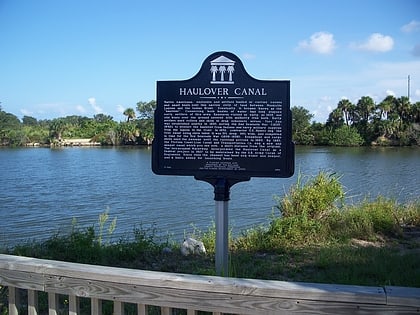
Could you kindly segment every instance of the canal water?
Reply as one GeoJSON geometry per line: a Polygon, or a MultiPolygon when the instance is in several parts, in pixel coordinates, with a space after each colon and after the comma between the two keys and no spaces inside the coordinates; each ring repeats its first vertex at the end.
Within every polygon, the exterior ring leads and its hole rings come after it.
{"type": "MultiPolygon", "coordinates": [[[[67,233],[75,220],[79,227],[98,226],[98,216],[108,210],[110,219],[117,219],[116,228],[112,235],[114,240],[132,236],[134,229],[155,226],[159,234],[168,234],[176,241],[193,232],[194,228],[205,230],[214,222],[215,206],[213,186],[188,176],[158,176],[151,172],[151,148],[90,148],[75,147],[54,149],[46,148],[0,148],[0,248],[34,240],[44,240],[57,233],[67,233]]],[[[296,180],[299,173],[305,176],[313,176],[322,171],[338,173],[346,192],[346,203],[352,203],[382,195],[403,202],[419,199],[420,193],[420,148],[370,148],[296,147],[295,176],[286,179],[256,178],[234,185],[231,190],[231,199],[229,203],[229,223],[235,234],[253,226],[267,223],[276,203],[273,197],[283,195],[296,180]]]]}

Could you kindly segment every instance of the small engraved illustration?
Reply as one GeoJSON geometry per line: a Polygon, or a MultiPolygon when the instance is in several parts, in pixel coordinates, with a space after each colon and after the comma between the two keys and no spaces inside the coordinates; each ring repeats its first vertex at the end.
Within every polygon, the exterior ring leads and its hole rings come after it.
{"type": "Polygon", "coordinates": [[[212,77],[211,84],[234,84],[233,77],[233,72],[235,71],[234,67],[235,61],[232,60],[222,55],[217,58],[211,61],[210,62],[211,65],[210,70],[212,77]],[[226,81],[225,79],[226,71],[228,77],[226,81]]]}

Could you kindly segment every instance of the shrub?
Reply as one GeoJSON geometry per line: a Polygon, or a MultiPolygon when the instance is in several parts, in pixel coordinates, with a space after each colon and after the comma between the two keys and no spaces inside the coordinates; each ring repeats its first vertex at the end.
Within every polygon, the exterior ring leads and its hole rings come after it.
{"type": "Polygon", "coordinates": [[[364,141],[362,137],[359,133],[356,128],[344,125],[339,128],[334,130],[332,134],[331,138],[329,142],[330,145],[339,146],[358,146],[362,145],[364,141]]]}
{"type": "Polygon", "coordinates": [[[324,172],[320,172],[316,177],[308,177],[304,183],[303,176],[299,174],[297,182],[283,198],[275,197],[277,204],[276,208],[280,211],[280,217],[273,216],[268,228],[262,233],[264,237],[253,235],[254,239],[262,238],[261,246],[263,250],[276,250],[281,247],[296,246],[317,242],[324,240],[330,235],[330,227],[327,219],[334,216],[338,209],[342,204],[344,193],[343,188],[338,178],[334,173],[328,174],[324,172]]]}

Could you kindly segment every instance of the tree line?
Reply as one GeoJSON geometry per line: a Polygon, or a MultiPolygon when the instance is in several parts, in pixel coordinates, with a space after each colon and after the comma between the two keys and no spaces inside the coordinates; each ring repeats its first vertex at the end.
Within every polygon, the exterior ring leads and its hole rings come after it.
{"type": "MultiPolygon", "coordinates": [[[[312,121],[314,116],[306,108],[299,106],[291,107],[292,117],[292,137],[295,144],[308,145],[351,146],[372,145],[420,145],[420,101],[412,104],[407,97],[400,97],[388,96],[381,102],[376,104],[370,96],[362,96],[355,105],[346,98],[339,101],[336,108],[330,113],[326,122],[322,123],[312,121]]],[[[151,144],[154,136],[154,121],[153,117],[156,106],[156,101],[145,102],[139,101],[134,108],[127,108],[123,113],[126,117],[125,121],[117,122],[110,115],[98,114],[90,118],[76,115],[46,120],[39,120],[30,116],[24,116],[21,120],[13,114],[5,112],[0,106],[0,145],[15,146],[22,146],[30,144],[49,145],[59,145],[63,139],[87,138],[103,145],[143,145],[151,144]]]]}
{"type": "Polygon", "coordinates": [[[15,115],[5,112],[0,106],[0,145],[7,146],[24,146],[30,144],[59,146],[63,139],[76,139],[80,138],[89,139],[93,142],[103,145],[131,145],[150,144],[153,138],[154,129],[153,120],[153,114],[156,107],[156,101],[144,102],[141,101],[136,104],[136,108],[127,108],[123,113],[126,117],[126,121],[116,122],[111,115],[97,114],[92,118],[74,115],[52,119],[40,120],[30,116],[24,116],[21,121],[15,115]]]}
{"type": "Polygon", "coordinates": [[[411,104],[408,97],[401,97],[397,98],[390,95],[385,98],[381,103],[376,104],[370,96],[362,96],[355,105],[347,99],[343,99],[338,102],[337,106],[329,115],[326,123],[321,123],[311,122],[313,116],[309,111],[302,107],[292,107],[292,129],[293,139],[297,144],[312,145],[353,146],[370,145],[399,146],[420,145],[420,102],[411,104]]]}

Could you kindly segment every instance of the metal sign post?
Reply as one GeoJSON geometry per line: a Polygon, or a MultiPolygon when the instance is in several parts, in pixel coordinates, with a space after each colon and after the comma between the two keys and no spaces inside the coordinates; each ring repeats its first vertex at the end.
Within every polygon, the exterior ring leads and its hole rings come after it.
{"type": "Polygon", "coordinates": [[[216,275],[223,276],[228,276],[229,272],[229,259],[228,255],[229,251],[228,249],[229,245],[228,240],[229,236],[228,227],[228,202],[230,199],[230,187],[239,182],[251,180],[246,177],[233,179],[219,178],[203,178],[195,177],[195,179],[205,181],[213,185],[214,189],[215,211],[216,236],[215,245],[215,259],[216,275]]]}
{"type": "Polygon", "coordinates": [[[218,179],[214,186],[215,200],[215,212],[216,234],[216,240],[215,244],[216,248],[215,255],[215,260],[216,274],[220,276],[227,276],[228,274],[228,206],[228,202],[230,198],[230,189],[227,183],[227,179],[218,179]]]}

